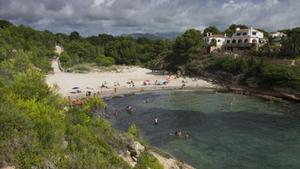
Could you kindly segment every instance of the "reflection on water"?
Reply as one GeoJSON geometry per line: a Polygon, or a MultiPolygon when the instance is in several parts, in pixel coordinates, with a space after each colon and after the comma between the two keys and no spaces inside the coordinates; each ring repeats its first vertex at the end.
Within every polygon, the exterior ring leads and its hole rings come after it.
{"type": "Polygon", "coordinates": [[[286,104],[272,103],[255,98],[239,95],[198,91],[165,91],[148,94],[143,94],[114,99],[108,102],[110,111],[117,110],[120,112],[117,120],[112,118],[112,123],[115,128],[122,130],[126,130],[131,123],[137,124],[141,130],[144,138],[152,145],[156,146],[185,161],[198,168],[213,169],[300,169],[300,118],[295,114],[300,114],[300,106],[295,104],[286,104]],[[172,135],[176,129],[189,132],[191,136],[188,140],[176,138],[172,135]],[[125,109],[128,104],[133,106],[134,112],[131,117],[126,113],[125,109]],[[159,119],[158,127],[153,125],[156,115],[159,119]],[[150,102],[146,104],[143,102],[147,97],[150,102]]]}

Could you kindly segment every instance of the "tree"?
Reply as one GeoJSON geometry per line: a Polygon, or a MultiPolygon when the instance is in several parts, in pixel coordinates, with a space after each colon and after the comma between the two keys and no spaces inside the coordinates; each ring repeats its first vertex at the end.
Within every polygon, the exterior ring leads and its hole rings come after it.
{"type": "Polygon", "coordinates": [[[112,35],[108,34],[99,34],[98,36],[100,44],[104,45],[114,40],[115,39],[112,35]]]}
{"type": "Polygon", "coordinates": [[[42,73],[38,71],[33,69],[31,71],[30,69],[26,71],[27,72],[17,74],[14,79],[14,83],[12,84],[11,89],[13,91],[19,95],[24,99],[35,99],[39,100],[48,96],[49,92],[49,88],[47,84],[45,84],[44,79],[44,77],[42,73]]]}
{"type": "Polygon", "coordinates": [[[300,55],[300,27],[296,28],[295,28],[288,32],[287,37],[284,37],[282,41],[282,51],[285,55],[294,56],[300,55]]]}
{"type": "Polygon", "coordinates": [[[70,40],[76,40],[80,38],[80,34],[76,31],[72,31],[74,32],[71,32],[69,36],[70,40]]]}
{"type": "Polygon", "coordinates": [[[168,64],[168,69],[172,71],[175,71],[179,69],[182,71],[186,71],[187,70],[187,66],[192,60],[196,59],[200,56],[205,43],[204,43],[202,35],[200,31],[195,29],[191,29],[186,31],[183,35],[177,38],[173,47],[173,53],[166,57],[166,61],[168,64]]]}
{"type": "Polygon", "coordinates": [[[14,25],[8,21],[4,20],[0,20],[0,28],[4,28],[14,25]]]}
{"type": "Polygon", "coordinates": [[[208,32],[209,35],[210,33],[215,34],[219,34],[220,32],[218,28],[214,26],[209,26],[208,28],[204,29],[203,35],[206,36],[208,32]]]}
{"type": "Polygon", "coordinates": [[[248,26],[240,24],[233,24],[229,26],[230,27],[223,32],[225,33],[229,36],[232,36],[235,32],[237,28],[243,29],[247,29],[248,27],[248,26]]]}

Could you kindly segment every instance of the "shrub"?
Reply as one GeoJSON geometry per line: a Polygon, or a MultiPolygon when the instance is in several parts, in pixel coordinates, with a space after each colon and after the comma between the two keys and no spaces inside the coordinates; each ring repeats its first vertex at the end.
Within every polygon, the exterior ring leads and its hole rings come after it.
{"type": "Polygon", "coordinates": [[[147,152],[144,152],[139,156],[137,166],[136,164],[135,169],[145,169],[149,168],[154,169],[163,169],[163,167],[159,162],[154,156],[147,152]]]}
{"type": "Polygon", "coordinates": [[[110,57],[102,56],[98,56],[95,60],[95,61],[98,66],[109,66],[114,65],[115,61],[114,62],[114,58],[110,57]]]}
{"type": "Polygon", "coordinates": [[[85,64],[79,64],[77,65],[76,65],[72,68],[71,69],[72,71],[80,73],[85,73],[90,71],[91,69],[89,65],[85,64]]]}
{"type": "Polygon", "coordinates": [[[242,73],[246,67],[246,63],[244,59],[237,59],[230,57],[216,57],[211,59],[209,64],[207,68],[208,70],[213,71],[223,71],[231,73],[234,75],[236,75],[242,73]]]}
{"type": "Polygon", "coordinates": [[[140,131],[138,127],[134,124],[131,124],[128,129],[128,132],[129,136],[136,138],[139,138],[140,136],[140,131]]]}
{"type": "Polygon", "coordinates": [[[277,87],[275,86],[282,87],[290,87],[296,89],[300,89],[300,73],[299,69],[286,66],[282,65],[281,65],[268,64],[264,65],[262,69],[262,73],[259,76],[259,82],[260,86],[267,87],[277,87]]]}

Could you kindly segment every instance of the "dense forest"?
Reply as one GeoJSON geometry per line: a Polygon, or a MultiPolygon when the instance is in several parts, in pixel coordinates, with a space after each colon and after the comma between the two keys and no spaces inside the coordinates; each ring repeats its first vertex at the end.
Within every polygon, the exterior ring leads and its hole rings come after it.
{"type": "MultiPolygon", "coordinates": [[[[83,37],[77,32],[73,32],[69,35],[60,33],[56,34],[46,31],[38,31],[24,25],[16,26],[7,21],[0,20],[0,139],[0,166],[13,165],[20,168],[130,168],[127,163],[120,159],[117,153],[125,144],[121,137],[131,141],[136,138],[130,129],[128,134],[114,131],[107,120],[94,118],[91,113],[96,108],[101,109],[105,104],[100,98],[93,98],[83,107],[72,107],[67,101],[57,94],[55,88],[49,88],[45,82],[45,74],[51,71],[50,60],[55,56],[54,49],[56,44],[63,46],[64,51],[59,58],[64,68],[69,68],[77,64],[90,63],[98,66],[123,65],[137,65],[155,69],[163,69],[173,72],[180,70],[184,75],[197,76],[204,76],[208,73],[215,73],[224,72],[240,84],[246,84],[251,78],[257,86],[265,88],[284,87],[300,90],[300,66],[290,66],[285,64],[270,62],[271,59],[281,60],[286,59],[293,59],[300,55],[300,27],[289,30],[283,30],[287,35],[282,41],[279,47],[273,44],[271,40],[259,51],[251,51],[243,53],[239,58],[231,54],[211,54],[206,52],[207,45],[203,40],[203,35],[200,31],[193,29],[188,30],[174,41],[168,40],[126,37],[101,34],[97,36],[83,37]]],[[[161,168],[157,161],[150,155],[146,153],[141,155],[136,168],[143,168],[148,167],[161,168]]],[[[210,27],[203,31],[221,33],[216,27],[210,27]]],[[[237,25],[232,25],[224,32],[231,34],[237,25]]]]}

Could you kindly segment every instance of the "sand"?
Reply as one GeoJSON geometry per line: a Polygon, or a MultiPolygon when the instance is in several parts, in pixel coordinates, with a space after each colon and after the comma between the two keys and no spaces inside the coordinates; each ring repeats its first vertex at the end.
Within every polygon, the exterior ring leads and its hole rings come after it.
{"type": "Polygon", "coordinates": [[[156,79],[158,82],[165,81],[169,76],[158,73],[154,73],[150,70],[145,68],[137,67],[123,67],[122,71],[114,72],[101,72],[79,73],[75,73],[61,72],[58,67],[58,63],[57,60],[52,60],[52,66],[55,73],[47,75],[46,80],[48,85],[52,87],[52,86],[57,85],[59,88],[58,92],[64,96],[67,97],[67,96],[76,97],[84,96],[87,91],[91,91],[92,94],[97,93],[103,96],[108,96],[131,93],[142,91],[156,90],[165,89],[179,89],[182,85],[182,80],[187,81],[186,88],[216,88],[217,86],[207,81],[201,79],[197,80],[193,80],[190,78],[178,78],[174,80],[175,76],[171,76],[168,84],[164,85],[154,85],[156,79]],[[126,82],[131,82],[129,81],[133,81],[135,85],[135,88],[130,88],[126,82]],[[73,89],[71,89],[77,86],[82,93],[72,93],[77,91],[73,89]],[[146,86],[142,84],[145,80],[149,80],[151,84],[146,86]],[[101,88],[101,86],[105,81],[108,88],[101,88]],[[117,82],[121,85],[114,87],[115,82],[117,82]],[[115,88],[117,92],[114,92],[115,88]]]}

